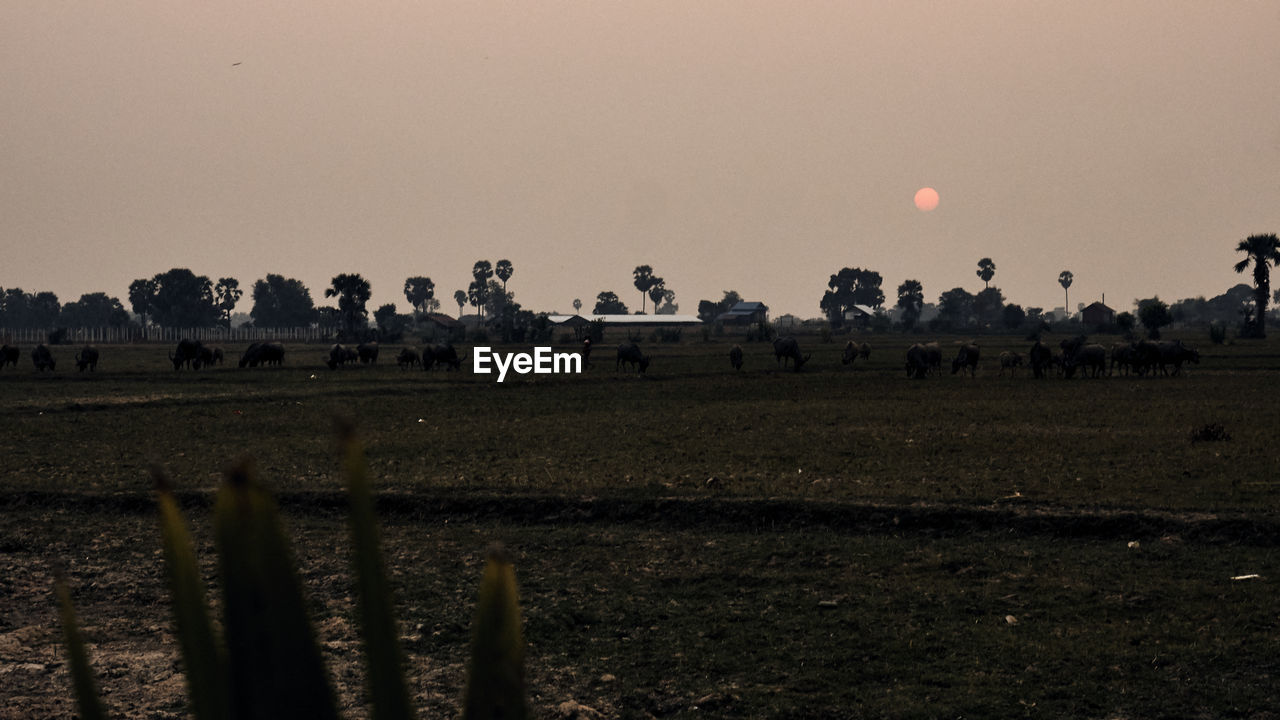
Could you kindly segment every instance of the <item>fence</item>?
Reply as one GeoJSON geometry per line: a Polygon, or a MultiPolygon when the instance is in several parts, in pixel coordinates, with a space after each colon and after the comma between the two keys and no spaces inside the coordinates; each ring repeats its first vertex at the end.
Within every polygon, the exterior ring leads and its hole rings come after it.
{"type": "Polygon", "coordinates": [[[60,329],[56,331],[24,328],[0,328],[0,340],[9,344],[37,344],[42,343],[77,344],[97,343],[102,344],[137,343],[175,343],[184,337],[210,344],[262,341],[316,342],[329,340],[333,335],[330,330],[313,327],[269,328],[231,328],[89,327],[60,329]]]}

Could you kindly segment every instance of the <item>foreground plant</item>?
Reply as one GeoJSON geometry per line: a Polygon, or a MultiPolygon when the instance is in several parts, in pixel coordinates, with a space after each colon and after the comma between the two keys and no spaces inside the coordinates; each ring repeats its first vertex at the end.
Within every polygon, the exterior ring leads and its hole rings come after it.
{"type": "MultiPolygon", "coordinates": [[[[256,478],[251,461],[243,460],[233,465],[217,495],[213,519],[223,599],[221,632],[212,621],[189,531],[165,475],[155,471],[161,533],[177,636],[184,661],[191,712],[197,720],[237,720],[255,718],[339,718],[335,696],[310,622],[289,544],[281,528],[277,507],[256,478]]],[[[339,432],[351,506],[351,543],[358,613],[365,650],[370,714],[376,720],[413,718],[390,589],[381,555],[378,525],[362,449],[348,426],[339,432]]],[[[523,643],[514,572],[501,551],[490,550],[479,591],[464,712],[466,718],[522,718],[527,716],[523,678],[523,643]]],[[[56,586],[72,678],[82,718],[106,717],[96,692],[84,643],[80,638],[66,582],[59,577],[56,586]]]]}

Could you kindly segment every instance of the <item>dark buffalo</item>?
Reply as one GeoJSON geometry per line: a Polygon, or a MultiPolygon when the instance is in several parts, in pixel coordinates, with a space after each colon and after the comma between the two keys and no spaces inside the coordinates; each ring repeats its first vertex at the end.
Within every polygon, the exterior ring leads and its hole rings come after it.
{"type": "Polygon", "coordinates": [[[794,337],[788,336],[775,339],[773,343],[775,354],[775,360],[785,368],[789,360],[794,362],[794,370],[798,372],[805,363],[810,359],[811,355],[802,355],[797,342],[794,337]]]}
{"type": "Polygon", "coordinates": [[[419,353],[415,350],[411,348],[403,348],[397,356],[397,364],[402,370],[412,368],[421,364],[419,353]]]}
{"type": "Polygon", "coordinates": [[[1112,345],[1110,353],[1110,374],[1115,375],[1117,371],[1117,366],[1127,376],[1134,367],[1134,362],[1136,354],[1136,345],[1129,343],[1116,343],[1112,345]]]}
{"type": "Polygon", "coordinates": [[[326,364],[331,370],[350,362],[353,363],[359,359],[359,354],[356,349],[345,347],[339,344],[334,344],[330,349],[329,353],[326,360],[326,364]]]}
{"type": "Polygon", "coordinates": [[[1199,363],[1200,356],[1198,351],[1182,344],[1181,340],[1176,340],[1157,343],[1160,369],[1162,374],[1170,374],[1168,368],[1171,364],[1173,368],[1172,375],[1178,375],[1184,362],[1199,363]]]}
{"type": "Polygon", "coordinates": [[[926,356],[926,360],[929,371],[939,374],[941,374],[942,360],[942,353],[940,345],[936,342],[931,342],[923,345],[926,356]]]}
{"type": "Polygon", "coordinates": [[[250,345],[242,355],[239,364],[240,368],[272,365],[279,366],[283,364],[285,349],[282,343],[276,342],[261,343],[256,341],[250,345]]]}
{"type": "Polygon", "coordinates": [[[1064,352],[1064,375],[1068,378],[1073,377],[1077,368],[1083,368],[1081,372],[1082,376],[1089,372],[1092,377],[1107,376],[1107,356],[1106,349],[1101,344],[1080,344],[1074,346],[1073,352],[1068,353],[1064,352]]]}
{"type": "Polygon", "coordinates": [[[740,345],[734,345],[729,353],[729,357],[732,367],[736,370],[740,370],[743,365],[743,352],[740,345]]]}
{"type": "Polygon", "coordinates": [[[1159,345],[1155,342],[1148,340],[1144,340],[1137,343],[1134,347],[1132,363],[1134,371],[1141,375],[1145,375],[1149,372],[1153,375],[1157,372],[1160,365],[1161,357],[1159,345]]]}
{"type": "Polygon", "coordinates": [[[200,365],[199,360],[203,345],[198,341],[184,338],[179,341],[175,351],[169,353],[169,358],[175,370],[178,370],[185,366],[194,369],[199,369],[200,365]]]}
{"type": "Polygon", "coordinates": [[[42,372],[46,369],[53,371],[56,367],[56,362],[52,356],[51,352],[46,345],[41,344],[32,350],[31,357],[34,365],[36,369],[42,372]]]}
{"type": "Polygon", "coordinates": [[[908,377],[913,377],[919,379],[923,379],[927,377],[931,366],[928,348],[924,345],[917,343],[909,347],[906,354],[906,370],[908,377]]]}
{"type": "Polygon", "coordinates": [[[211,348],[201,345],[198,349],[197,358],[191,362],[194,369],[198,369],[205,366],[211,367],[215,365],[219,356],[217,353],[221,353],[220,349],[211,348]]]}
{"type": "Polygon", "coordinates": [[[221,365],[224,361],[224,350],[220,347],[213,347],[211,353],[211,361],[207,364],[212,365],[221,365]]]}
{"type": "Polygon", "coordinates": [[[871,349],[868,343],[860,343],[850,340],[843,349],[842,360],[842,364],[852,364],[858,358],[869,359],[871,349]]]}
{"type": "Polygon", "coordinates": [[[976,377],[976,369],[979,361],[980,353],[980,349],[978,345],[971,343],[961,345],[956,358],[952,362],[952,374],[955,374],[963,369],[967,368],[971,377],[976,377]]]}
{"type": "Polygon", "coordinates": [[[1045,345],[1038,340],[1028,351],[1028,362],[1033,372],[1034,377],[1038,379],[1044,378],[1048,370],[1052,367],[1053,361],[1053,355],[1050,347],[1045,345]]]}
{"type": "Polygon", "coordinates": [[[1004,351],[999,354],[1000,368],[1000,373],[1002,376],[1007,368],[1012,375],[1015,369],[1023,366],[1024,360],[1022,353],[1008,351],[1004,351]]]}
{"type": "Polygon", "coordinates": [[[11,364],[16,368],[20,357],[20,348],[6,344],[0,347],[0,369],[5,366],[11,364]]]}
{"type": "Polygon", "coordinates": [[[446,370],[459,370],[462,361],[452,344],[447,342],[430,345],[423,348],[422,355],[422,365],[424,370],[431,370],[436,363],[444,365],[446,370]]]}
{"type": "Polygon", "coordinates": [[[79,371],[83,371],[87,369],[94,373],[99,359],[99,351],[93,346],[86,345],[75,355],[75,362],[79,371]]]}
{"type": "Polygon", "coordinates": [[[615,371],[619,370],[623,364],[628,364],[638,369],[638,373],[644,373],[651,362],[648,355],[643,354],[638,346],[634,343],[626,343],[618,345],[615,366],[615,371]]]}
{"type": "Polygon", "coordinates": [[[379,344],[375,341],[368,342],[359,344],[356,349],[358,360],[363,364],[376,364],[379,351],[379,344]]]}

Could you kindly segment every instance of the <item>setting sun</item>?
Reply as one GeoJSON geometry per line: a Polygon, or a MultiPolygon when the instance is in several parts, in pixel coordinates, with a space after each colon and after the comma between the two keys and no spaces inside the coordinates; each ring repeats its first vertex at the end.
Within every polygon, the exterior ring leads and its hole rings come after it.
{"type": "Polygon", "coordinates": [[[919,210],[927,212],[933,210],[938,206],[939,200],[939,195],[937,191],[930,187],[923,187],[917,191],[914,197],[914,204],[919,210]]]}

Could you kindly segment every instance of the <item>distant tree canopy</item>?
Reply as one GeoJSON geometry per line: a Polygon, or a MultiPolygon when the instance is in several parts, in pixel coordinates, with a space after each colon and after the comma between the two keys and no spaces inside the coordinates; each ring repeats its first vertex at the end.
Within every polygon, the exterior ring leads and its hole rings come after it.
{"type": "Polygon", "coordinates": [[[1015,330],[1023,326],[1027,318],[1026,312],[1024,311],[1023,307],[1017,304],[1009,304],[1004,306],[1001,316],[1004,327],[1011,330],[1015,330]]]}
{"type": "Polygon", "coordinates": [[[317,320],[317,312],[309,290],[301,281],[276,274],[268,274],[265,278],[255,282],[252,291],[253,304],[250,316],[256,327],[302,327],[309,326],[317,320]]]}
{"type": "Polygon", "coordinates": [[[135,312],[163,327],[174,328],[212,327],[217,325],[221,315],[214,292],[214,284],[207,276],[197,275],[185,268],[174,268],[166,272],[158,274],[149,280],[142,279],[136,280],[130,285],[130,301],[135,312]]]}
{"type": "Polygon", "coordinates": [[[654,275],[653,270],[649,265],[640,265],[633,270],[634,286],[640,291],[642,299],[642,314],[645,309],[645,301],[647,300],[649,291],[656,285],[662,285],[663,279],[654,275]]]}
{"type": "Polygon", "coordinates": [[[229,328],[231,314],[239,300],[243,296],[243,292],[239,287],[238,279],[226,277],[219,279],[214,287],[215,303],[220,315],[219,320],[223,326],[229,328]]]}
{"type": "Polygon", "coordinates": [[[419,312],[429,312],[431,303],[434,299],[435,285],[431,278],[423,276],[414,276],[406,279],[403,292],[407,300],[413,308],[419,312]]]}
{"type": "Polygon", "coordinates": [[[120,300],[101,292],[82,295],[78,300],[62,306],[59,324],[64,327],[125,327],[130,319],[128,311],[124,308],[120,300]]]}
{"type": "Polygon", "coordinates": [[[359,274],[340,274],[331,279],[331,287],[325,289],[325,297],[336,297],[338,301],[338,311],[343,329],[349,339],[356,339],[367,325],[368,319],[367,303],[371,296],[371,284],[359,274]]]}
{"type": "Polygon", "coordinates": [[[994,277],[996,266],[990,257],[983,258],[978,261],[978,269],[976,273],[984,283],[984,287],[989,287],[989,281],[994,277]]]}
{"type": "Polygon", "coordinates": [[[724,291],[722,299],[718,302],[707,300],[701,300],[698,305],[698,317],[705,322],[709,322],[715,319],[719,315],[728,311],[735,305],[742,302],[741,296],[734,290],[724,291]]]}
{"type": "Polygon", "coordinates": [[[957,330],[970,327],[975,324],[975,315],[974,310],[975,296],[962,288],[957,287],[940,294],[938,302],[938,325],[943,329],[957,330]]]}
{"type": "Polygon", "coordinates": [[[846,267],[830,277],[827,290],[820,301],[820,309],[828,316],[832,325],[838,327],[843,325],[845,313],[856,304],[877,308],[883,304],[885,298],[881,289],[882,277],[878,272],[846,267]]]}
{"type": "Polygon", "coordinates": [[[923,287],[920,281],[912,279],[907,279],[897,289],[898,298],[896,306],[902,310],[902,324],[904,328],[909,329],[913,328],[919,320],[923,309],[924,301],[923,287]]]}
{"type": "Polygon", "coordinates": [[[998,326],[1002,322],[1004,306],[1004,298],[999,288],[987,287],[976,294],[973,298],[973,313],[979,325],[984,326],[998,326]]]}
{"type": "Polygon", "coordinates": [[[9,288],[0,295],[0,326],[12,328],[33,329],[53,329],[58,323],[62,308],[55,293],[45,291],[28,293],[19,288],[9,288]]]}
{"type": "Polygon", "coordinates": [[[1271,265],[1280,265],[1280,238],[1276,234],[1252,235],[1238,243],[1235,251],[1245,253],[1245,258],[1234,265],[1234,270],[1238,273],[1243,273],[1253,263],[1254,295],[1255,309],[1251,323],[1246,324],[1244,335],[1259,338],[1265,337],[1265,320],[1268,302],[1270,298],[1269,279],[1271,265]]]}
{"type": "Polygon", "coordinates": [[[627,314],[628,310],[626,306],[613,291],[604,291],[598,294],[596,303],[593,310],[593,314],[627,314]]]}
{"type": "Polygon", "coordinates": [[[1138,318],[1142,324],[1148,330],[1148,334],[1152,339],[1160,337],[1160,329],[1168,325],[1173,321],[1167,304],[1160,300],[1158,296],[1148,299],[1136,301],[1138,309],[1138,318]]]}

